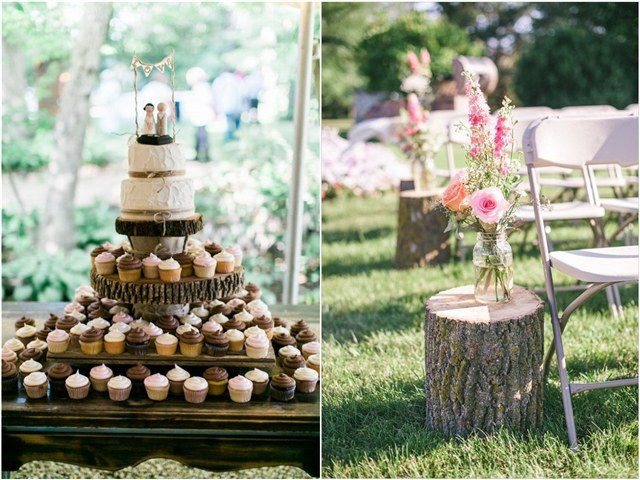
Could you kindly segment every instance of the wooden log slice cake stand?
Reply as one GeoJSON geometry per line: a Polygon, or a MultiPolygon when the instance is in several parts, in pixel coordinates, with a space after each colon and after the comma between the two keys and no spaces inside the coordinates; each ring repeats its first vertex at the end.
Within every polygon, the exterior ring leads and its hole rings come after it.
{"type": "Polygon", "coordinates": [[[512,293],[512,300],[505,304],[480,304],[474,298],[472,284],[440,292],[427,302],[425,322],[426,412],[426,426],[449,437],[465,436],[473,431],[492,432],[502,427],[525,431],[540,425],[543,412],[543,331],[544,303],[531,291],[515,286],[512,293]]]}

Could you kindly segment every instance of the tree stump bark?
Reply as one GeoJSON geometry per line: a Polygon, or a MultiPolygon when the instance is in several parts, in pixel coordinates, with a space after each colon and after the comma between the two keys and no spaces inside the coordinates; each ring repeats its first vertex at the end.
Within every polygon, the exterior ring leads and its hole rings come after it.
{"type": "Polygon", "coordinates": [[[540,425],[543,412],[543,331],[544,303],[531,291],[515,285],[510,303],[489,305],[477,303],[473,295],[473,286],[469,285],[441,292],[427,301],[425,322],[426,412],[426,424],[428,428],[439,431],[449,437],[458,436],[463,437],[474,431],[489,433],[502,427],[517,430],[526,430],[540,425]]]}
{"type": "Polygon", "coordinates": [[[437,203],[441,197],[443,189],[435,189],[423,192],[413,190],[400,192],[396,254],[393,267],[403,269],[449,262],[451,256],[450,247],[450,233],[443,233],[447,226],[448,221],[444,212],[437,208],[437,203]]]}

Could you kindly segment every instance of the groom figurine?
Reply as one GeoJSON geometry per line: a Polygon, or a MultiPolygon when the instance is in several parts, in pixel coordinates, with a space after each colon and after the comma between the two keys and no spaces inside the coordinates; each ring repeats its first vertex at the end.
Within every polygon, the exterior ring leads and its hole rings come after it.
{"type": "Polygon", "coordinates": [[[173,138],[167,134],[167,121],[166,106],[163,102],[158,104],[158,119],[157,124],[154,115],[154,105],[148,102],[143,109],[146,113],[142,131],[144,132],[137,139],[138,143],[152,145],[161,145],[168,144],[173,142],[173,138]]]}

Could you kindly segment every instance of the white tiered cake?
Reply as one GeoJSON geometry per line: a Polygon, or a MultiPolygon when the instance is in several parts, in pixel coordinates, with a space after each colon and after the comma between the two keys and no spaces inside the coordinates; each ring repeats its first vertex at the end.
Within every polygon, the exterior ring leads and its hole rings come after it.
{"type": "Polygon", "coordinates": [[[185,159],[178,145],[174,143],[163,145],[149,145],[137,143],[134,139],[129,146],[128,158],[129,164],[129,179],[122,180],[121,189],[121,218],[127,220],[155,220],[162,219],[179,220],[192,217],[195,213],[193,181],[185,177],[185,159]]]}

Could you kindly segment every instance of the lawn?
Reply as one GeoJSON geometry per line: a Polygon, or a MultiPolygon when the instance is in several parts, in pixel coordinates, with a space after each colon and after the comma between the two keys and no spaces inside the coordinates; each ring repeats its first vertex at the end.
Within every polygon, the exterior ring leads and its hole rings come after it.
{"type": "MultiPolygon", "coordinates": [[[[397,212],[397,192],[377,198],[339,198],[323,203],[323,451],[323,476],[343,478],[526,477],[638,478],[638,388],[592,391],[573,397],[580,450],[574,454],[568,448],[556,367],[545,382],[543,425],[539,430],[523,434],[503,431],[487,438],[476,436],[462,440],[448,439],[425,429],[423,317],[425,300],[442,290],[473,282],[471,263],[456,261],[441,267],[395,270],[391,266],[395,252],[397,212]]],[[[615,321],[609,315],[604,294],[598,295],[572,316],[564,337],[570,375],[586,382],[635,375],[638,365],[638,338],[637,287],[621,288],[626,315],[615,321]]],[[[521,232],[512,235],[516,284],[532,288],[542,285],[543,276],[537,248],[529,244],[520,249],[521,232]]],[[[553,237],[571,247],[586,246],[591,234],[586,224],[554,227],[553,237]]],[[[545,346],[549,344],[551,330],[548,315],[545,319],[545,346]]],[[[557,278],[559,284],[568,283],[569,279],[557,278]]]]}

